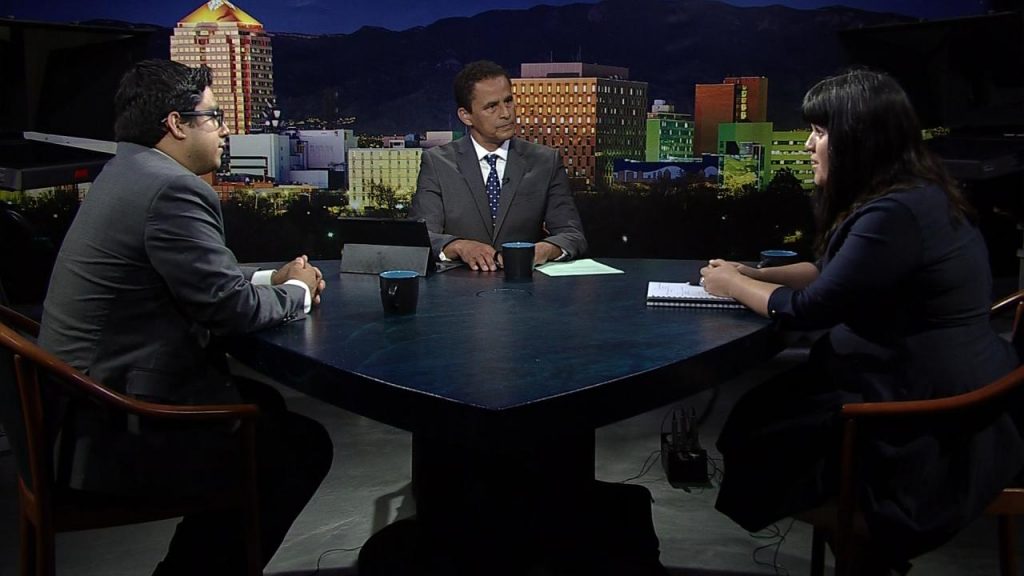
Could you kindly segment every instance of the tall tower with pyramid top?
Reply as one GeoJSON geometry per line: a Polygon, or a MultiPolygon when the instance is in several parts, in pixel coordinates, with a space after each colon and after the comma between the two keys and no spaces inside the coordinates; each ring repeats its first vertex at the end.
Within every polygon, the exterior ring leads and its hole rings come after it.
{"type": "Polygon", "coordinates": [[[170,43],[170,56],[172,60],[194,67],[204,64],[212,69],[214,80],[212,89],[220,107],[224,110],[226,122],[232,134],[245,134],[262,126],[264,120],[262,113],[273,101],[273,73],[271,41],[260,22],[227,0],[209,0],[177,23],[170,43]]]}

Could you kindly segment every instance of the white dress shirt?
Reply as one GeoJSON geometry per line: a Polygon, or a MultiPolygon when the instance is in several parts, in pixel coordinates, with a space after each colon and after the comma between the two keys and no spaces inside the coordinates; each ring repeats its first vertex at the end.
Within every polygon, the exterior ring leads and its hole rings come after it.
{"type": "Polygon", "coordinates": [[[490,165],[485,156],[493,154],[499,156],[496,165],[499,181],[504,185],[504,174],[508,156],[509,140],[504,141],[501,146],[492,152],[487,150],[479,144],[470,136],[472,142],[477,155],[483,179],[485,184],[490,173],[490,165]]]}

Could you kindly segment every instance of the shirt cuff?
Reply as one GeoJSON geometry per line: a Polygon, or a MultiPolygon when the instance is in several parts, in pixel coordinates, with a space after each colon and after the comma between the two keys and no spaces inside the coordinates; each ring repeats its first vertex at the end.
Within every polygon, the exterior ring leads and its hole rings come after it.
{"type": "Polygon", "coordinates": [[[557,257],[557,258],[553,261],[558,262],[564,261],[568,259],[569,255],[567,251],[563,249],[561,249],[561,255],[557,257]]]}
{"type": "Polygon", "coordinates": [[[286,284],[302,287],[304,291],[304,298],[303,311],[308,314],[310,312],[312,304],[311,294],[308,286],[300,280],[296,279],[289,279],[283,283],[286,284]]]}
{"type": "Polygon", "coordinates": [[[450,259],[444,254],[443,250],[441,251],[440,251],[438,255],[440,261],[445,262],[450,261],[450,259]]]}
{"type": "Polygon", "coordinates": [[[251,283],[255,285],[272,285],[272,275],[274,272],[274,270],[261,270],[254,273],[251,279],[251,283]]]}

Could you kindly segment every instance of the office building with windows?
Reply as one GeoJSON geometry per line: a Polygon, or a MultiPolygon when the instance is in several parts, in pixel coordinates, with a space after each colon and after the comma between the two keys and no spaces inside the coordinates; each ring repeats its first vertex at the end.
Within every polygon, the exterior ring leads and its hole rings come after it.
{"type": "Polygon", "coordinates": [[[814,187],[813,178],[813,172],[810,160],[810,153],[805,150],[805,143],[810,134],[809,130],[791,130],[787,131],[773,131],[770,148],[767,155],[767,181],[770,182],[777,172],[787,168],[800,182],[803,188],[810,190],[814,187]]]}
{"type": "Polygon", "coordinates": [[[693,157],[694,123],[691,115],[676,113],[673,105],[668,104],[663,100],[655,100],[647,116],[646,125],[646,141],[645,158],[647,162],[667,161],[693,157]]]}
{"type": "Polygon", "coordinates": [[[225,111],[225,121],[232,134],[244,134],[262,130],[265,121],[264,114],[273,104],[273,70],[271,42],[261,23],[227,0],[209,0],[177,23],[170,41],[170,56],[172,60],[194,67],[204,64],[212,68],[214,79],[212,89],[219,105],[225,111]]]}
{"type": "Polygon", "coordinates": [[[779,170],[789,169],[807,190],[813,187],[813,174],[811,169],[809,153],[803,147],[809,134],[808,130],[775,131],[772,122],[721,123],[718,128],[718,153],[722,161],[723,185],[737,191],[742,185],[752,185],[759,189],[765,188],[779,170]]]}
{"type": "Polygon", "coordinates": [[[718,125],[723,123],[744,122],[767,122],[767,77],[727,77],[721,84],[697,84],[695,88],[694,123],[694,154],[715,153],[717,149],[718,125]]]}
{"type": "Polygon", "coordinates": [[[407,207],[416,189],[416,184],[419,171],[422,149],[395,146],[391,148],[353,148],[348,150],[349,184],[349,206],[355,210],[364,210],[368,208],[381,208],[372,196],[374,185],[381,185],[393,191],[398,202],[407,207]]]}
{"type": "Polygon", "coordinates": [[[628,68],[571,62],[567,63],[522,63],[520,77],[511,79],[515,98],[518,124],[517,135],[521,138],[559,150],[571,181],[576,189],[592,189],[597,183],[610,184],[614,159],[644,160],[646,138],[647,82],[630,81],[628,68]]]}

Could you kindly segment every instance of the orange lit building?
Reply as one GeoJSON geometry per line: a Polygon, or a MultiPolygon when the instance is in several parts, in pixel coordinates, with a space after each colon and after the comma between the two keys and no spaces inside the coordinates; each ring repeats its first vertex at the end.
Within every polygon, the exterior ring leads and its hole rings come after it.
{"type": "Polygon", "coordinates": [[[212,89],[220,107],[224,110],[226,122],[232,133],[245,134],[264,125],[263,111],[273,103],[273,78],[271,42],[261,23],[227,0],[209,0],[178,23],[171,38],[170,55],[172,60],[194,67],[205,64],[212,69],[214,78],[212,89]]]}
{"type": "Polygon", "coordinates": [[[720,84],[697,84],[695,90],[694,125],[694,154],[698,156],[703,153],[714,154],[718,152],[718,125],[724,123],[747,122],[767,122],[767,77],[728,77],[720,84]]]}
{"type": "Polygon", "coordinates": [[[521,77],[512,79],[512,89],[515,96],[517,120],[517,135],[521,138],[560,150],[568,173],[575,186],[590,189],[598,182],[611,183],[613,161],[618,158],[642,160],[645,154],[646,134],[647,82],[629,81],[627,68],[571,62],[528,64],[521,65],[521,77]]]}
{"type": "Polygon", "coordinates": [[[733,84],[738,86],[737,94],[736,121],[745,122],[767,122],[767,99],[768,79],[764,77],[726,77],[723,82],[727,84],[733,84]]]}

